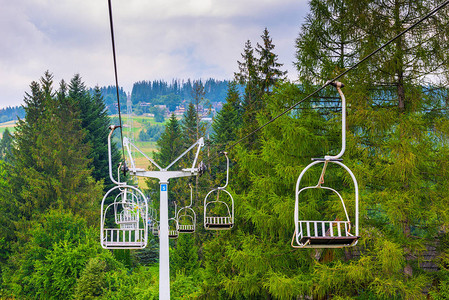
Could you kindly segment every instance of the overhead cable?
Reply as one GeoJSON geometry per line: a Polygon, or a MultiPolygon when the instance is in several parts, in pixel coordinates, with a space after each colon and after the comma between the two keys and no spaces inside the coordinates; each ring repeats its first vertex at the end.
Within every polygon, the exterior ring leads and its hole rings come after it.
{"type": "MultiPolygon", "coordinates": [[[[115,44],[114,31],[113,22],[112,11],[112,7],[111,0],[108,0],[109,14],[110,26],[111,36],[113,55],[114,70],[115,76],[116,93],[117,97],[118,111],[119,120],[120,132],[121,145],[122,147],[123,159],[125,159],[125,153],[123,141],[123,135],[121,115],[120,102],[119,92],[118,77],[116,58],[115,44]]],[[[126,170],[126,166],[124,169],[126,170]]]]}

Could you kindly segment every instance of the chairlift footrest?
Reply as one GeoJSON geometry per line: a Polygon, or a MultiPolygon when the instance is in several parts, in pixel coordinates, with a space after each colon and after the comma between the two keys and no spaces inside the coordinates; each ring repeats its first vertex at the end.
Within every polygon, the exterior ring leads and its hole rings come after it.
{"type": "Polygon", "coordinates": [[[321,245],[326,246],[324,245],[335,246],[339,245],[344,246],[349,246],[356,242],[357,241],[359,237],[357,236],[350,236],[332,237],[328,236],[324,237],[311,237],[305,236],[301,238],[300,242],[301,244],[316,245],[321,245]]]}
{"type": "Polygon", "coordinates": [[[313,158],[310,160],[315,161],[336,161],[341,162],[344,160],[342,159],[333,159],[317,158],[313,158]]]}
{"type": "Polygon", "coordinates": [[[178,229],[179,233],[192,233],[196,231],[193,229],[179,229],[179,231],[178,229]]]}
{"type": "Polygon", "coordinates": [[[233,224],[205,224],[205,228],[207,229],[214,230],[222,230],[231,229],[233,226],[233,224]]]}

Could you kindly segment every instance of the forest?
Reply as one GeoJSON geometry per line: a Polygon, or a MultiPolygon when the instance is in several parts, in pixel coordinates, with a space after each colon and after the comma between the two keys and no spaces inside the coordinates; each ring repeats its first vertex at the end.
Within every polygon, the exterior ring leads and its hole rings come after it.
{"type": "Polygon", "coordinates": [[[24,111],[22,107],[16,106],[14,107],[8,107],[1,109],[0,110],[0,123],[2,123],[14,120],[15,121],[19,116],[19,118],[23,118],[24,116],[24,111]]]}
{"type": "MultiPolygon", "coordinates": [[[[439,1],[311,0],[310,9],[295,41],[297,81],[289,81],[276,53],[275,44],[266,27],[255,45],[249,40],[244,44],[233,79],[226,87],[225,103],[210,125],[199,120],[198,106],[206,99],[204,85],[192,92],[189,105],[181,120],[171,115],[156,143],[158,149],[150,155],[162,166],[168,165],[209,129],[213,129],[199,157],[208,168],[201,177],[169,181],[169,216],[190,203],[190,183],[193,187],[193,207],[197,216],[196,232],[170,240],[170,284],[172,299],[436,299],[449,299],[449,113],[448,109],[449,51],[449,11],[446,7],[340,78],[347,103],[347,144],[343,160],[357,178],[360,197],[359,209],[360,237],[356,246],[337,249],[294,249],[291,244],[294,232],[295,186],[299,175],[312,159],[337,154],[341,147],[341,101],[335,87],[328,86],[313,97],[309,95],[371,53],[429,12],[439,1]],[[235,202],[235,224],[231,230],[204,230],[204,198],[211,188],[224,185],[226,178],[226,160],[223,151],[230,157],[229,190],[235,202]]],[[[114,186],[108,175],[107,138],[111,121],[101,89],[88,89],[78,73],[68,82],[53,83],[53,74],[47,70],[41,78],[31,83],[25,95],[25,117],[20,119],[13,134],[5,134],[1,142],[0,181],[0,298],[8,299],[158,299],[158,237],[151,235],[146,248],[141,250],[104,250],[100,244],[100,204],[104,194],[114,186]]],[[[303,199],[297,213],[305,220],[341,220],[345,218],[339,199],[331,194],[316,192],[303,199]]],[[[354,186],[348,174],[330,166],[325,178],[326,185],[340,192],[350,213],[354,211],[354,186]]],[[[149,198],[155,211],[159,208],[158,181],[148,180],[140,188],[149,198]]],[[[117,129],[112,154],[115,167],[123,158],[117,129]]],[[[304,179],[304,185],[315,185],[322,171],[316,167],[304,179]]],[[[194,156],[188,155],[173,167],[187,167],[194,156]]]]}

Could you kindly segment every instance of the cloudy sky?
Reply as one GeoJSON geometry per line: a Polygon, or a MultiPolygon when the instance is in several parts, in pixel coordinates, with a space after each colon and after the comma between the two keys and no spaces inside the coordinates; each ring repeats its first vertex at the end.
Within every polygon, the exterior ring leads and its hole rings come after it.
{"type": "MultiPolygon", "coordinates": [[[[246,40],[250,39],[254,47],[259,40],[263,30],[266,26],[276,46],[275,50],[292,80],[296,78],[293,65],[295,51],[294,43],[308,9],[307,0],[112,0],[119,79],[119,83],[127,92],[131,92],[133,83],[140,80],[201,78],[232,79],[246,40]]],[[[75,73],[79,73],[88,87],[114,85],[112,54],[107,0],[0,0],[0,108],[22,104],[24,93],[29,90],[29,83],[40,78],[46,69],[52,71],[56,84],[62,79],[69,81],[75,73]]]]}

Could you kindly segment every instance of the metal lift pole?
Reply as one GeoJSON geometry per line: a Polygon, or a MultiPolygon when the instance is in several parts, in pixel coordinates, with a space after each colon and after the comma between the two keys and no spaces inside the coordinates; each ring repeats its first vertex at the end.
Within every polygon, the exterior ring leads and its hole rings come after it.
{"type": "Polygon", "coordinates": [[[170,299],[170,277],[169,254],[169,235],[168,212],[168,180],[165,181],[161,180],[160,183],[160,228],[159,241],[160,245],[159,262],[159,299],[163,300],[170,299]]]}
{"type": "Polygon", "coordinates": [[[168,184],[170,179],[175,178],[195,176],[198,174],[198,168],[196,168],[198,157],[202,146],[204,146],[204,139],[201,138],[165,168],[161,168],[159,165],[146,155],[125,137],[124,140],[124,146],[130,156],[130,160],[129,173],[136,176],[154,178],[158,179],[160,184],[160,223],[159,242],[160,246],[159,261],[159,299],[164,300],[170,300],[170,277],[169,254],[169,235],[168,212],[168,184]],[[136,168],[130,150],[131,146],[133,147],[142,154],[155,166],[160,170],[158,171],[147,171],[143,169],[136,168]],[[195,158],[192,164],[191,168],[183,169],[179,171],[169,171],[167,170],[191,150],[196,146],[198,146],[195,158]]]}

